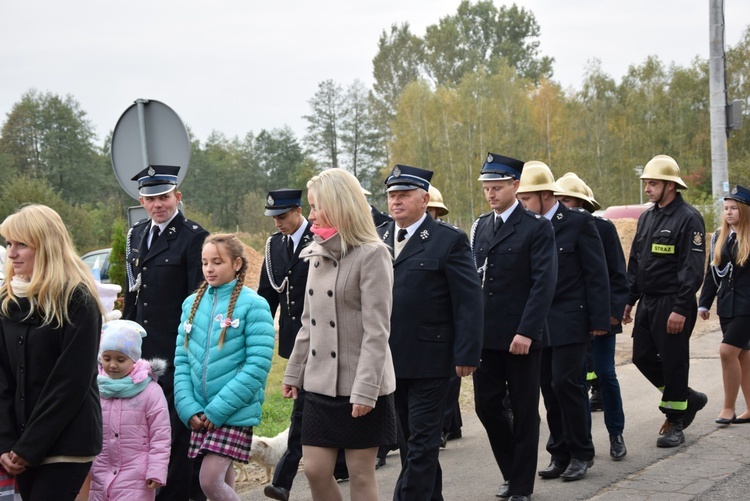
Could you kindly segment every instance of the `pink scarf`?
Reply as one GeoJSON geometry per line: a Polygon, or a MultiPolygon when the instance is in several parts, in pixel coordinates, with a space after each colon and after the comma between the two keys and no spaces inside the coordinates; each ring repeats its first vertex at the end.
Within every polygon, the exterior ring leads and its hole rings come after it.
{"type": "Polygon", "coordinates": [[[332,227],[328,228],[322,228],[314,223],[310,231],[319,236],[324,240],[326,240],[331,237],[337,233],[337,229],[332,227]]]}

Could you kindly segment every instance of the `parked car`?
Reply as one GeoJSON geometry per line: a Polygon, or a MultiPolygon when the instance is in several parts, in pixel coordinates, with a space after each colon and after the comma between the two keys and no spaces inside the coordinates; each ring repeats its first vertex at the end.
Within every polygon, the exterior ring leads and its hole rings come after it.
{"type": "Polygon", "coordinates": [[[109,259],[111,251],[110,247],[105,249],[101,249],[89,252],[82,256],[82,260],[94,271],[98,265],[99,271],[99,275],[101,283],[110,283],[108,271],[109,273],[110,261],[109,259]]]}
{"type": "Polygon", "coordinates": [[[638,219],[642,213],[649,209],[654,204],[650,203],[639,205],[620,205],[608,207],[601,215],[608,219],[633,218],[638,219]]]}

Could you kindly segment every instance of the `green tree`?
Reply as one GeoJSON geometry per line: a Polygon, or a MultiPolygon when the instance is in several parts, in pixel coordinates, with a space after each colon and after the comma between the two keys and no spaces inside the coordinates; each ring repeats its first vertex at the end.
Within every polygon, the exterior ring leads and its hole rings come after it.
{"type": "Polygon", "coordinates": [[[383,146],[384,140],[376,126],[372,108],[373,102],[370,98],[369,92],[361,81],[355,80],[352,85],[347,88],[345,99],[345,109],[341,126],[341,141],[342,151],[345,155],[345,163],[348,170],[364,184],[369,184],[373,174],[379,167],[383,167],[386,162],[386,150],[383,146]]]}
{"type": "Polygon", "coordinates": [[[111,229],[112,238],[111,239],[111,246],[109,276],[110,283],[119,285],[123,288],[123,292],[127,290],[128,285],[126,276],[125,263],[126,238],[128,227],[126,220],[122,218],[116,218],[112,224],[111,229]]]}
{"type": "Polygon", "coordinates": [[[302,188],[297,178],[297,174],[305,158],[303,150],[290,127],[286,126],[278,129],[267,130],[263,129],[255,138],[252,145],[252,150],[260,172],[265,176],[265,182],[257,190],[264,198],[267,191],[283,188],[302,188]]]}
{"type": "Polygon", "coordinates": [[[310,150],[316,157],[321,165],[327,168],[335,168],[340,166],[339,156],[341,151],[341,142],[340,131],[345,109],[345,98],[343,90],[340,85],[329,79],[319,83],[317,92],[308,102],[311,109],[311,113],[302,117],[308,122],[306,135],[303,140],[310,150]]]}
{"type": "Polygon", "coordinates": [[[385,126],[393,116],[400,96],[406,86],[410,83],[420,78],[422,65],[424,60],[424,42],[418,37],[411,33],[408,22],[400,25],[393,24],[389,32],[383,31],[378,42],[378,51],[373,60],[373,75],[374,79],[373,92],[379,110],[383,115],[383,122],[385,126]]]}

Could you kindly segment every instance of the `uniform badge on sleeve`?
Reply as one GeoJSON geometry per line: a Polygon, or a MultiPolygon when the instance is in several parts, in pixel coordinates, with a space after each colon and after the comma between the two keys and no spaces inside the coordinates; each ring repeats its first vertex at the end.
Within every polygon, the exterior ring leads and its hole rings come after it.
{"type": "Polygon", "coordinates": [[[701,232],[697,231],[693,233],[693,244],[696,246],[702,246],[703,244],[703,235],[701,232]]]}

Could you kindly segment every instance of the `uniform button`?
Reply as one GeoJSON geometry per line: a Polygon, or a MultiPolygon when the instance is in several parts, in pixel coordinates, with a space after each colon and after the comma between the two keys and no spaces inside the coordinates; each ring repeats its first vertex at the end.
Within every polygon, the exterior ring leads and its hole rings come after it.
{"type": "Polygon", "coordinates": [[[23,345],[23,338],[19,338],[18,343],[19,345],[23,345]]]}
{"type": "Polygon", "coordinates": [[[490,263],[490,268],[495,268],[493,267],[495,266],[493,262],[491,265],[490,263]]]}
{"type": "Polygon", "coordinates": [[[329,323],[331,327],[335,327],[335,322],[331,320],[329,323]]]}
{"type": "Polygon", "coordinates": [[[494,281],[494,278],[490,278],[489,281],[492,282],[494,281]]]}
{"type": "Polygon", "coordinates": [[[23,373],[24,371],[24,366],[22,363],[20,366],[20,372],[23,373]]]}
{"type": "Polygon", "coordinates": [[[316,356],[316,350],[314,349],[313,348],[311,352],[312,356],[316,356]]]}
{"type": "Polygon", "coordinates": [[[20,399],[22,402],[26,399],[25,398],[24,394],[22,394],[20,395],[20,399]]]}
{"type": "Polygon", "coordinates": [[[563,249],[564,248],[559,248],[559,251],[562,251],[563,249]]]}
{"type": "Polygon", "coordinates": [[[143,322],[145,326],[146,325],[149,323],[148,320],[144,320],[143,322]]]}
{"type": "Polygon", "coordinates": [[[328,290],[327,293],[328,296],[331,297],[333,296],[333,292],[330,290],[328,290]]]}
{"type": "Polygon", "coordinates": [[[423,267],[424,265],[424,263],[420,262],[420,267],[423,267]]]}
{"type": "Polygon", "coordinates": [[[319,263],[320,265],[319,261],[317,261],[314,263],[314,267],[316,268],[319,267],[319,263]]]}
{"type": "Polygon", "coordinates": [[[143,271],[147,271],[149,269],[147,267],[143,267],[143,271]]]}
{"type": "Polygon", "coordinates": [[[144,289],[149,287],[148,286],[147,284],[143,284],[142,286],[144,289]]]}
{"type": "Polygon", "coordinates": [[[336,354],[335,351],[332,351],[330,354],[332,358],[336,358],[336,354]]]}
{"type": "Polygon", "coordinates": [[[294,286],[290,285],[289,286],[289,290],[293,290],[294,288],[294,286]]]}
{"type": "Polygon", "coordinates": [[[489,254],[493,254],[495,253],[495,249],[492,249],[489,253],[489,254]]]}
{"type": "Polygon", "coordinates": [[[293,321],[296,321],[296,317],[292,316],[294,317],[291,317],[293,321]]]}
{"type": "Polygon", "coordinates": [[[336,268],[337,266],[337,262],[333,262],[333,267],[336,268]]]}
{"type": "Polygon", "coordinates": [[[489,294],[488,292],[488,296],[492,297],[494,295],[491,291],[489,294]]]}
{"type": "Polygon", "coordinates": [[[290,302],[291,305],[295,305],[295,302],[293,301],[290,302]]]}
{"type": "Polygon", "coordinates": [[[168,257],[166,260],[165,258],[165,262],[169,262],[169,261],[168,257]]]}
{"type": "Polygon", "coordinates": [[[145,301],[143,304],[144,307],[147,307],[148,305],[147,301],[146,303],[145,301]]]}
{"type": "Polygon", "coordinates": [[[312,297],[313,293],[313,289],[309,289],[309,295],[311,295],[312,297]]]}
{"type": "Polygon", "coordinates": [[[317,320],[313,319],[312,318],[311,323],[314,327],[316,325],[316,321],[317,320]]]}

